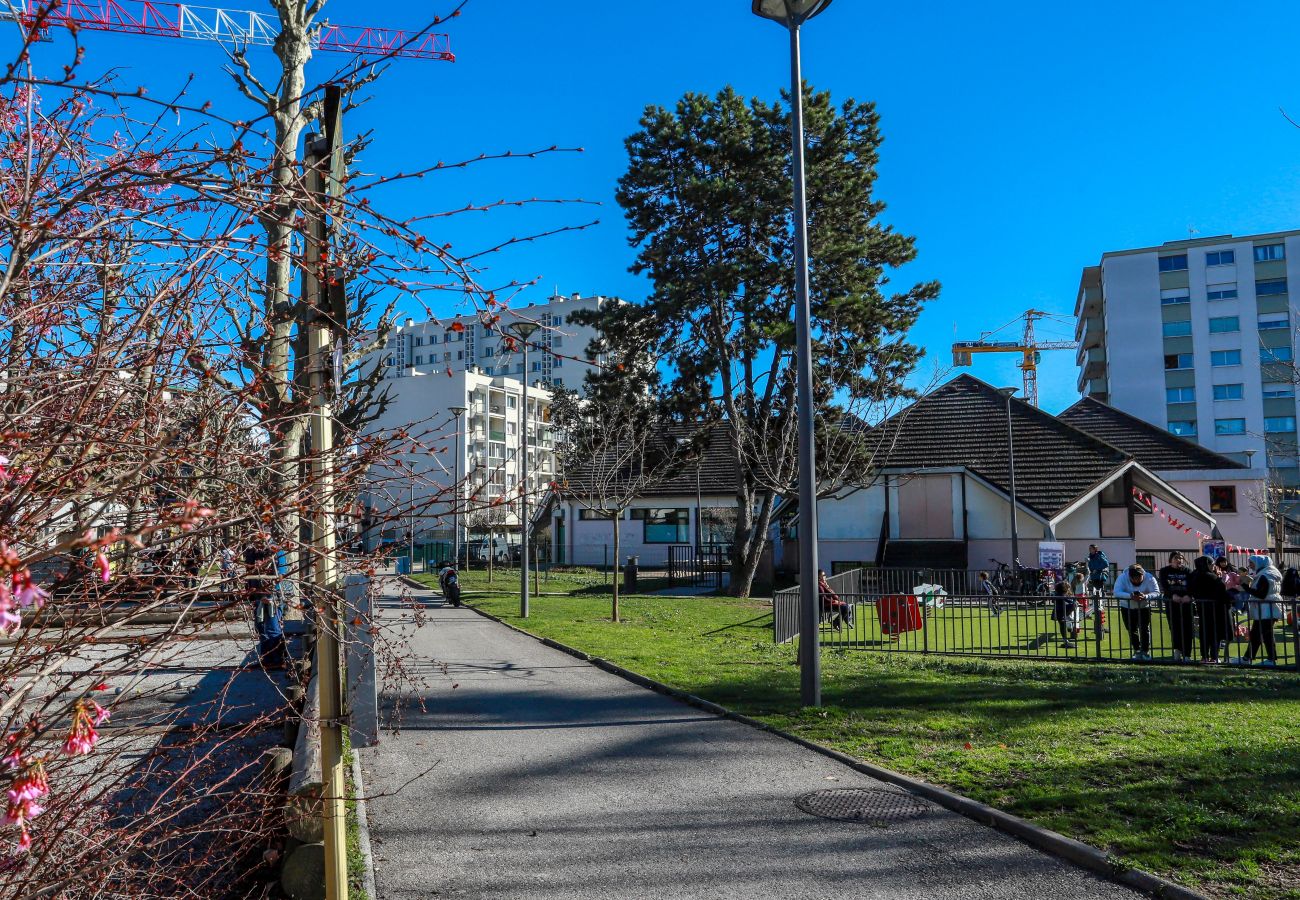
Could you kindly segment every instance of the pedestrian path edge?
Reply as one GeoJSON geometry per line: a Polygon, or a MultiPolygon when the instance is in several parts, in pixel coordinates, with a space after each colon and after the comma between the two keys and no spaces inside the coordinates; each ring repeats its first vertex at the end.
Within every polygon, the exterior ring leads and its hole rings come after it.
{"type": "Polygon", "coordinates": [[[363,888],[369,900],[378,900],[374,861],[366,810],[365,792],[359,757],[354,754],[351,769],[352,778],[355,794],[356,814],[358,826],[358,843],[364,866],[362,874],[363,888]]]}
{"type": "MultiPolygon", "coordinates": [[[[1126,866],[1104,851],[985,804],[929,783],[859,759],[760,721],[552,639],[534,634],[474,606],[464,605],[470,610],[511,630],[647,689],[673,698],[702,710],[772,734],[837,761],[861,773],[900,787],[981,824],[997,829],[1041,850],[1119,883],[1165,900],[1210,900],[1206,896],[1184,886],[1146,871],[1126,866]]],[[[430,591],[428,587],[404,576],[397,576],[402,583],[415,590],[430,591]]]]}

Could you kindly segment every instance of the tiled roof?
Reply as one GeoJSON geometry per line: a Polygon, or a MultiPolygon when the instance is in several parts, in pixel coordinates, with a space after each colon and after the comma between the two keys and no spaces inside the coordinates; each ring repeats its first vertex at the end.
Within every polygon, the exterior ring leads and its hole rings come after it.
{"type": "MultiPolygon", "coordinates": [[[[873,429],[879,465],[891,469],[964,467],[1009,495],[1007,401],[993,386],[963,373],[873,429]]],[[[1050,519],[1131,460],[1128,454],[1020,400],[1011,400],[1011,412],[1014,435],[1018,502],[1050,519]]]]}
{"type": "Polygon", "coordinates": [[[1147,468],[1158,471],[1248,468],[1237,462],[1092,398],[1084,398],[1060,414],[1058,418],[1078,429],[1099,438],[1131,455],[1147,468]]]}
{"type": "MultiPolygon", "coordinates": [[[[686,455],[676,464],[665,469],[663,475],[641,492],[640,496],[646,497],[696,494],[698,467],[699,487],[702,494],[732,494],[737,490],[736,461],[730,445],[730,430],[724,422],[710,426],[702,435],[695,427],[687,425],[673,426],[662,437],[664,450],[674,448],[678,438],[696,439],[701,448],[698,458],[694,455],[686,455]]],[[[574,466],[562,475],[566,493],[581,495],[588,492],[585,484],[594,477],[603,477],[616,461],[616,455],[612,452],[588,465],[574,466]]]]}

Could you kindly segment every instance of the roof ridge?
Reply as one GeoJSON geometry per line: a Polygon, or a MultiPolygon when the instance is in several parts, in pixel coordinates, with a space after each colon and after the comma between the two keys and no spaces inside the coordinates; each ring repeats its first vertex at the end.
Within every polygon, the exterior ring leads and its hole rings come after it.
{"type": "Polygon", "coordinates": [[[1137,416],[1091,397],[1084,396],[1058,415],[1063,418],[1081,407],[1089,407],[1105,415],[1109,415],[1131,424],[1139,430],[1148,432],[1152,437],[1182,445],[1190,452],[1197,452],[1217,459],[1225,463],[1224,468],[1237,468],[1249,470],[1250,467],[1238,462],[1217,451],[1186,439],[1161,428],[1137,416]]]}

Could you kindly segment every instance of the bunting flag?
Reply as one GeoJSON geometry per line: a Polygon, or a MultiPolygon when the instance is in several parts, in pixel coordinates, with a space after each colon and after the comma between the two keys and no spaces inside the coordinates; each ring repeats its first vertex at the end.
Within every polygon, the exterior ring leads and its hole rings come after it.
{"type": "MultiPolygon", "coordinates": [[[[1170,515],[1156,503],[1153,496],[1145,493],[1135,486],[1131,490],[1132,494],[1144,505],[1167,522],[1170,526],[1187,534],[1195,534],[1200,541],[1214,540],[1213,536],[1204,533],[1170,515]]],[[[1266,555],[1266,550],[1258,548],[1250,548],[1227,544],[1226,548],[1229,552],[1253,555],[1266,555]]]]}

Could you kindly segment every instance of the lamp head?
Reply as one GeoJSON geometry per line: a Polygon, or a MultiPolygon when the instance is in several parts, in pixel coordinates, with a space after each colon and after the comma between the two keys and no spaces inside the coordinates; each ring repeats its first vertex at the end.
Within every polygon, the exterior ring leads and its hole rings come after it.
{"type": "Polygon", "coordinates": [[[753,0],[752,11],[760,17],[772,20],[784,25],[800,25],[824,11],[833,0],[753,0]]]}
{"type": "Polygon", "coordinates": [[[449,408],[449,410],[453,415],[454,417],[458,418],[462,415],[467,411],[467,407],[461,406],[454,406],[449,408]]]}
{"type": "Polygon", "coordinates": [[[539,329],[540,325],[536,322],[522,321],[517,321],[510,324],[509,330],[523,339],[526,340],[535,332],[539,329]]]}
{"type": "Polygon", "coordinates": [[[1012,387],[1004,387],[996,389],[1001,395],[1008,399],[1012,397],[1018,392],[1018,388],[1012,387]]]}

